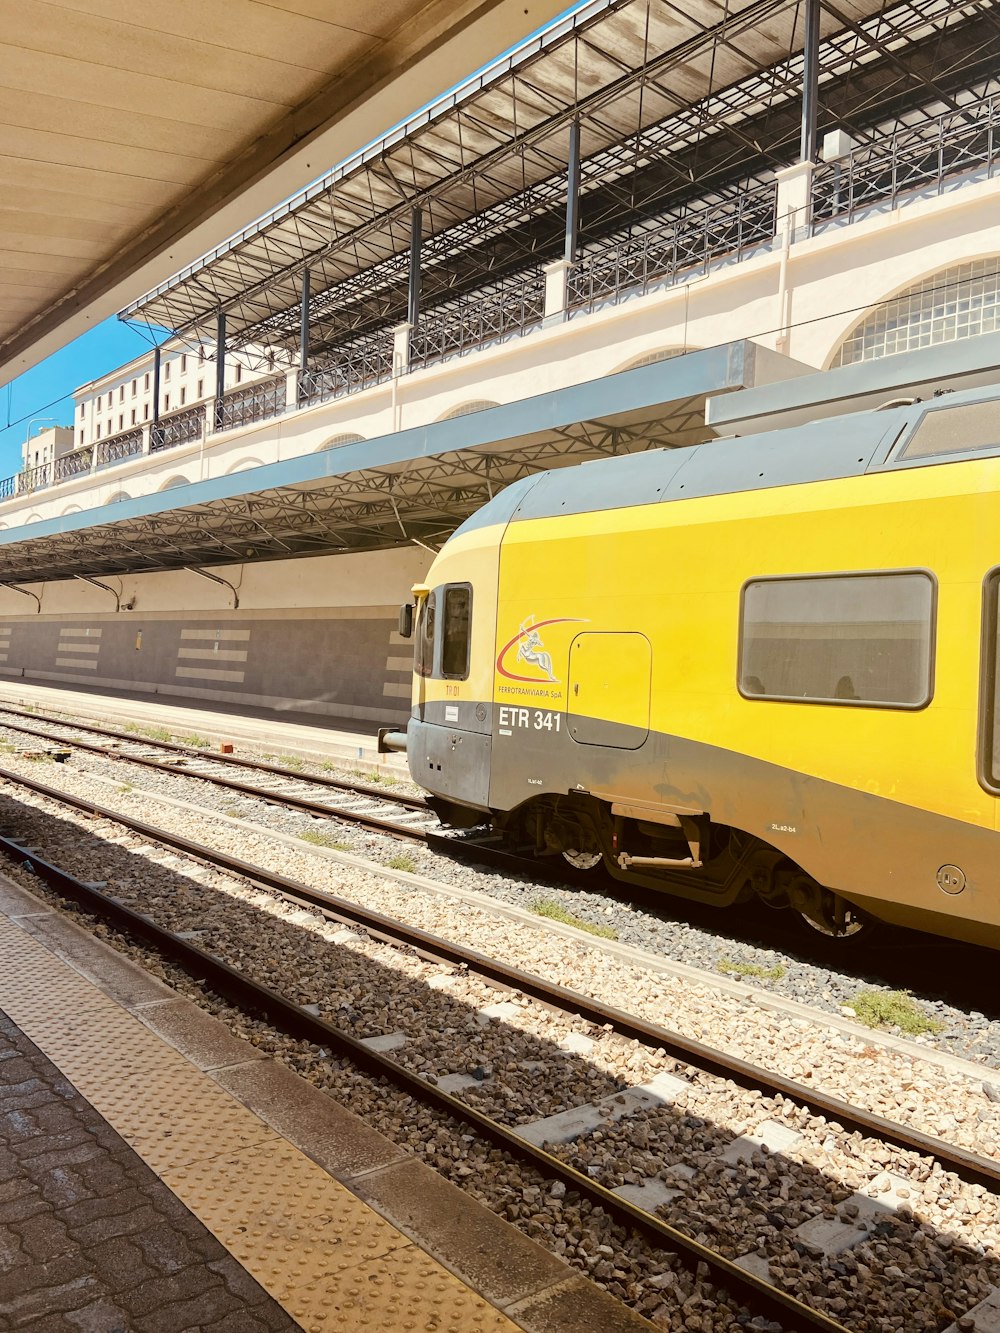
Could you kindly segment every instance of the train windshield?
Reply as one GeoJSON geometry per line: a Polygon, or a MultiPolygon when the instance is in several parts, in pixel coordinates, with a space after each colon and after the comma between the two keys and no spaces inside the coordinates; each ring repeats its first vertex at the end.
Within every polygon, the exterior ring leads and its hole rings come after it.
{"type": "Polygon", "coordinates": [[[420,604],[416,637],[415,668],[420,676],[429,676],[433,673],[434,653],[434,644],[437,618],[436,611],[437,600],[435,592],[431,592],[420,604]]]}

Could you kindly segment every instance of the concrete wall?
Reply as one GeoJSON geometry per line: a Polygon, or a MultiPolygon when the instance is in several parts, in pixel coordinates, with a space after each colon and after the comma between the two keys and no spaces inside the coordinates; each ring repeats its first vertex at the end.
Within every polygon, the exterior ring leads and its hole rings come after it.
{"type": "Polygon", "coordinates": [[[424,578],[431,557],[419,548],[393,551],[227,567],[212,571],[238,589],[239,609],[228,589],[187,571],[108,578],[124,608],[116,612],[112,594],[78,580],[29,585],[42,602],[37,612],[30,597],[0,588],[0,675],[243,704],[334,718],[391,723],[408,716],[412,645],[397,636],[397,613],[413,582],[424,578]]]}

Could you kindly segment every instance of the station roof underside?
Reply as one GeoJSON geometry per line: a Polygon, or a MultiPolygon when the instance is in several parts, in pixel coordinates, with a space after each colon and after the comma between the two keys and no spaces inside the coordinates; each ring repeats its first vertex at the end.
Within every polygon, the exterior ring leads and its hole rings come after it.
{"type": "Polygon", "coordinates": [[[170,274],[280,198],[288,195],[454,80],[456,57],[478,65],[559,12],[562,0],[340,0],[334,5],[308,0],[179,0],[144,6],[122,0],[35,0],[30,4],[6,3],[0,47],[0,185],[0,373],[16,373],[118,309],[130,296],[170,274]]]}
{"type": "Polygon", "coordinates": [[[436,548],[460,523],[500,489],[527,474],[615,453],[690,444],[706,439],[705,406],[708,396],[803,372],[805,367],[743,340],[438,423],[355,444],[346,445],[218,478],[0,532],[0,584],[12,584],[395,547],[415,542],[436,548]]]}
{"type": "MultiPolygon", "coordinates": [[[[569,124],[578,118],[581,128],[581,246],[624,227],[635,228],[696,198],[733,195],[748,178],[796,160],[799,140],[804,6],[792,0],[691,0],[592,0],[583,9],[337,169],[299,196],[140,299],[121,314],[211,342],[219,312],[227,315],[227,346],[294,346],[299,338],[304,272],[310,270],[310,346],[315,356],[377,322],[406,317],[399,295],[406,282],[413,208],[421,208],[424,304],[562,254],[569,124]]],[[[994,73],[1000,38],[1000,11],[995,0],[824,0],[820,12],[819,126],[847,128],[860,141],[889,116],[908,123],[957,104],[963,91],[994,73]]]]}

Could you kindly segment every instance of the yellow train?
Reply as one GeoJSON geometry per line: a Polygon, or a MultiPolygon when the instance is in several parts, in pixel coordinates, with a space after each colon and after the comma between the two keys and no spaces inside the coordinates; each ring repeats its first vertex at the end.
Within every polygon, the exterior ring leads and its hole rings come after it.
{"type": "Polygon", "coordinates": [[[803,428],[618,457],[541,474],[510,486],[457,530],[418,589],[413,704],[406,742],[410,769],[445,822],[462,827],[488,820],[510,838],[586,866],[601,860],[618,879],[722,906],[751,897],[794,910],[830,934],[851,935],[870,917],[1000,947],[1000,729],[998,605],[1000,586],[1000,390],[972,390],[931,401],[825,420],[803,428]]]}

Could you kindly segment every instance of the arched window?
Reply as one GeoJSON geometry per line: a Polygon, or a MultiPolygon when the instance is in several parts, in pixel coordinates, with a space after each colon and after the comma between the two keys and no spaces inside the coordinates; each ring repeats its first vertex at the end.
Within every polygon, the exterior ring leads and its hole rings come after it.
{"type": "Polygon", "coordinates": [[[189,480],[184,476],[179,474],[170,478],[159,487],[159,491],[164,491],[181,486],[185,486],[190,484],[189,480]]]}
{"type": "Polygon", "coordinates": [[[454,407],[446,412],[437,420],[446,421],[499,406],[498,402],[487,400],[474,400],[454,407]]]}
{"type": "Polygon", "coordinates": [[[630,360],[618,367],[613,373],[618,373],[681,356],[694,349],[686,347],[668,347],[649,352],[630,360]]]}
{"type": "Polygon", "coordinates": [[[870,310],[852,329],[835,353],[831,365],[842,366],[970,337],[1000,329],[1000,256],[958,264],[930,275],[870,310]]]}
{"type": "Polygon", "coordinates": [[[263,465],[259,459],[255,458],[244,458],[231,465],[227,470],[227,475],[258,467],[263,465]]]}
{"type": "Polygon", "coordinates": [[[334,448],[355,443],[363,442],[364,438],[361,434],[346,432],[334,436],[327,440],[316,448],[313,452],[319,452],[327,449],[334,448]]]}

